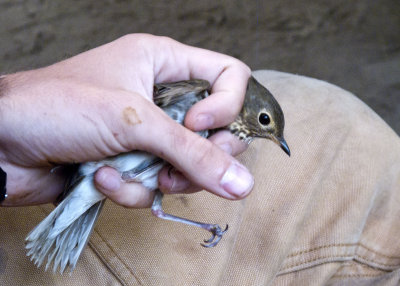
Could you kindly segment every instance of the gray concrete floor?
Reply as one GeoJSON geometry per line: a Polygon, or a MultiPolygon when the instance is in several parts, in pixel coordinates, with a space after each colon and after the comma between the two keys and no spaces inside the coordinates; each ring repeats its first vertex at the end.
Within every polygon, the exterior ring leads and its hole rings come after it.
{"type": "Polygon", "coordinates": [[[361,0],[347,1],[309,0],[297,1],[285,0],[253,1],[177,0],[165,1],[83,0],[79,1],[45,0],[20,1],[14,0],[0,0],[0,73],[4,73],[46,65],[107,42],[127,33],[144,32],[169,36],[185,43],[214,50],[232,55],[244,61],[254,69],[273,69],[310,76],[334,83],[356,94],[380,115],[400,134],[400,0],[361,0]]]}

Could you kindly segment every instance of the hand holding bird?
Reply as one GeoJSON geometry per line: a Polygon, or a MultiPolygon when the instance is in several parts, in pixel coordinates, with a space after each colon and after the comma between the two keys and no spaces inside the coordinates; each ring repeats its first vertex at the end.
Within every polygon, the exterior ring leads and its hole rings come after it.
{"type": "MultiPolygon", "coordinates": [[[[106,196],[115,202],[128,207],[148,207],[155,194],[139,183],[126,183],[121,179],[120,166],[128,166],[131,171],[131,156],[118,156],[119,160],[114,159],[118,153],[128,154],[132,150],[145,150],[172,164],[179,172],[171,172],[173,180],[169,180],[165,166],[159,174],[159,182],[164,192],[184,192],[190,180],[194,185],[227,199],[241,199],[250,192],[253,180],[248,170],[230,155],[243,152],[245,143],[238,144],[230,132],[218,132],[207,140],[202,138],[173,121],[159,108],[151,102],[154,82],[170,82],[176,80],[192,78],[204,78],[212,84],[211,96],[197,102],[185,116],[185,126],[194,131],[219,128],[229,125],[237,116],[244,98],[246,83],[251,71],[246,65],[234,58],[209,51],[187,46],[167,38],[140,34],[136,34],[123,37],[115,41],[45,68],[2,76],[0,80],[0,112],[2,119],[0,130],[0,166],[7,174],[6,188],[8,197],[0,203],[1,206],[19,206],[54,202],[65,184],[65,174],[58,168],[53,172],[55,166],[63,166],[78,162],[93,162],[83,164],[79,170],[87,176],[72,176],[67,189],[93,188],[93,183],[102,193],[89,192],[82,196],[75,196],[77,205],[85,213],[87,209],[86,203],[106,196]],[[110,158],[116,168],[103,167],[106,157],[110,158]],[[91,172],[100,167],[90,181],[91,172]]],[[[81,240],[79,247],[71,246],[74,250],[68,259],[76,259],[86,242],[81,240]]],[[[53,235],[61,234],[63,223],[72,223],[68,217],[55,225],[53,235]]],[[[137,164],[148,159],[147,153],[135,154],[133,162],[137,164]]],[[[268,114],[260,115],[264,123],[268,122],[268,114]]],[[[100,209],[93,208],[89,211],[94,213],[100,209]]],[[[52,247],[51,242],[41,249],[52,247]]],[[[87,223],[78,219],[74,223],[87,223]]],[[[234,133],[238,126],[231,126],[234,133]]],[[[247,131],[241,130],[243,138],[247,131]]],[[[65,264],[65,258],[58,265],[65,264]]]]}
{"type": "MultiPolygon", "coordinates": [[[[104,202],[106,196],[97,191],[93,183],[93,177],[98,168],[105,166],[111,166],[119,171],[123,180],[128,182],[132,181],[143,184],[150,191],[157,191],[152,207],[152,213],[158,217],[199,227],[211,232],[213,237],[205,241],[204,247],[213,247],[218,243],[227,229],[222,230],[220,225],[197,222],[167,214],[162,209],[162,193],[158,190],[158,181],[157,177],[160,170],[167,162],[151,154],[140,151],[133,151],[100,161],[83,163],[73,176],[70,184],[66,186],[66,197],[49,216],[40,223],[26,238],[28,254],[38,267],[47,259],[46,269],[54,262],[52,271],[58,270],[62,273],[66,267],[70,266],[71,270],[75,267],[79,257],[88,240],[104,202]]],[[[276,143],[290,156],[290,152],[288,146],[283,136],[284,118],[281,108],[270,92],[252,77],[250,77],[243,107],[235,121],[225,128],[249,144],[254,138],[262,138],[269,139],[276,143]]],[[[202,80],[192,80],[179,82],[154,85],[154,100],[172,119],[181,124],[183,123],[186,113],[192,105],[208,96],[209,83],[202,80]]],[[[208,138],[209,131],[205,130],[198,134],[208,138]]]]}

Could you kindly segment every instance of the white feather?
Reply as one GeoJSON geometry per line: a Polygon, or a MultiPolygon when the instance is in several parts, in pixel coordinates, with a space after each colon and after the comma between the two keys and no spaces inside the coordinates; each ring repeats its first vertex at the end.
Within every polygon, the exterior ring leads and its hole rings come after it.
{"type": "Polygon", "coordinates": [[[82,242],[86,243],[86,241],[93,227],[98,215],[95,208],[90,208],[97,203],[97,208],[100,208],[105,197],[95,189],[92,176],[88,176],[81,181],[76,186],[58,206],[26,237],[26,248],[29,250],[27,254],[40,267],[48,255],[46,270],[54,259],[54,266],[53,270],[56,271],[58,266],[62,264],[61,273],[68,264],[73,269],[80,254],[83,248],[82,242]],[[70,261],[69,257],[71,252],[79,255],[70,261]]]}
{"type": "Polygon", "coordinates": [[[143,152],[132,152],[123,154],[97,162],[89,162],[81,165],[78,172],[82,177],[81,181],[77,182],[63,201],[33,230],[28,235],[26,239],[26,247],[28,250],[28,254],[38,267],[41,266],[47,257],[46,271],[50,266],[53,261],[53,271],[56,272],[58,268],[61,273],[69,266],[72,272],[81,253],[85,246],[99,214],[105,198],[103,194],[96,190],[93,180],[94,173],[101,167],[106,166],[110,166],[120,171],[122,179],[129,181],[140,182],[151,191],[156,189],[158,185],[158,172],[164,166],[164,162],[153,155],[143,152]]]}

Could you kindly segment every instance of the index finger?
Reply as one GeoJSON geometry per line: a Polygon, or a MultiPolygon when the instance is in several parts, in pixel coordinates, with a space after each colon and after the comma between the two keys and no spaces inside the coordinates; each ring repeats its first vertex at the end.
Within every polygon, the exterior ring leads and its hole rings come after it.
{"type": "Polygon", "coordinates": [[[247,82],[251,72],[248,66],[242,62],[232,57],[204,49],[189,46],[167,38],[163,38],[162,50],[157,50],[157,60],[154,65],[155,79],[156,82],[163,82],[183,80],[196,78],[208,80],[212,86],[211,96],[199,102],[192,107],[186,116],[185,125],[189,128],[196,131],[205,129],[222,127],[227,125],[233,121],[239,113],[242,106],[247,86],[247,82]]]}

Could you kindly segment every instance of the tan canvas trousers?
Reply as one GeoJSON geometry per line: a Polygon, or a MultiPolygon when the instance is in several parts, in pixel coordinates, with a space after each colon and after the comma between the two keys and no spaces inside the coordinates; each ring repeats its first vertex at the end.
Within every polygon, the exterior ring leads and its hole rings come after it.
{"type": "Polygon", "coordinates": [[[257,139],[239,159],[254,173],[256,183],[252,194],[244,200],[235,202],[225,200],[204,192],[198,194],[167,196],[164,203],[166,210],[174,214],[197,220],[229,225],[229,230],[216,248],[204,249],[198,244],[209,234],[191,227],[157,219],[147,210],[126,209],[107,201],[90,241],[74,272],[61,275],[36,268],[24,254],[24,237],[52,209],[50,205],[24,208],[0,208],[0,285],[400,285],[400,139],[374,112],[354,96],[337,87],[314,79],[271,71],[259,71],[254,74],[276,96],[286,115],[285,136],[293,154],[289,159],[274,143],[257,139]]]}

